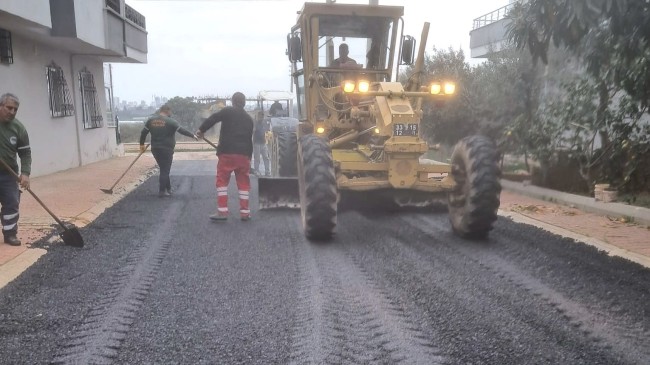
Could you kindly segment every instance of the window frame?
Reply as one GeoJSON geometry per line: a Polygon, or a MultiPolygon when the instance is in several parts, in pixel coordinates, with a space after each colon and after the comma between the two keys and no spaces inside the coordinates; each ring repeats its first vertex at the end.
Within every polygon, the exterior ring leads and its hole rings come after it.
{"type": "Polygon", "coordinates": [[[0,64],[13,64],[14,62],[13,52],[12,35],[10,31],[2,28],[0,28],[0,64]]]}
{"type": "Polygon", "coordinates": [[[91,129],[102,128],[104,119],[95,84],[93,74],[85,67],[79,71],[79,81],[81,98],[82,114],[82,122],[85,129],[91,129]]]}
{"type": "Polygon", "coordinates": [[[68,88],[63,69],[55,63],[53,62],[46,66],[46,77],[48,88],[48,94],[50,113],[53,118],[59,118],[71,116],[75,114],[74,106],[70,92],[68,88]]]}

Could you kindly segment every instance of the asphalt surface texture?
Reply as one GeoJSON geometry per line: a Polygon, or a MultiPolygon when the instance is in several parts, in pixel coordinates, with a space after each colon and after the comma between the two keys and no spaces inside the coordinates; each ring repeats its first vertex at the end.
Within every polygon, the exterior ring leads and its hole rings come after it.
{"type": "Polygon", "coordinates": [[[395,364],[650,364],[650,271],[625,260],[608,256],[591,247],[500,217],[488,241],[467,241],[452,235],[445,211],[429,210],[386,212],[375,209],[341,209],[335,238],[330,242],[312,243],[304,238],[298,210],[257,211],[257,180],[253,178],[252,198],[253,220],[244,223],[237,218],[238,200],[233,178],[230,189],[231,220],[211,223],[207,216],[215,211],[214,161],[177,161],[172,168],[173,198],[157,198],[157,176],[153,177],[81,231],[87,245],[81,249],[55,244],[37,263],[0,291],[0,364],[395,364]]]}

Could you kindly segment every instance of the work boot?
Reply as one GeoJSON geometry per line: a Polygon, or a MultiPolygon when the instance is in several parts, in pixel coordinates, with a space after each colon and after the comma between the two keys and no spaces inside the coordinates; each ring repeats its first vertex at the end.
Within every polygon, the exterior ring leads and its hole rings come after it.
{"type": "Polygon", "coordinates": [[[171,193],[165,190],[166,191],[160,191],[158,196],[161,198],[168,197],[172,196],[171,195],[171,193]]]}
{"type": "Polygon", "coordinates": [[[166,191],[169,196],[173,195],[171,188],[168,188],[166,191]]]}
{"type": "Polygon", "coordinates": [[[229,216],[222,214],[216,213],[209,216],[209,217],[211,221],[215,221],[220,222],[227,221],[228,217],[229,216]]]}
{"type": "Polygon", "coordinates": [[[248,221],[252,218],[251,217],[250,215],[241,215],[241,221],[248,221]]]}
{"type": "Polygon", "coordinates": [[[14,235],[10,236],[6,236],[4,239],[4,242],[12,246],[19,246],[21,245],[21,241],[14,235]]]}

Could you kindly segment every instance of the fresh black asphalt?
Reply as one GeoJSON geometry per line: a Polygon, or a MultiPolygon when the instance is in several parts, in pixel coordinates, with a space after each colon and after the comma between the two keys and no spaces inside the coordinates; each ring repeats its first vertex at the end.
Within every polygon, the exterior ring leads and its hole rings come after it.
{"type": "Polygon", "coordinates": [[[156,175],[80,231],[87,244],[82,250],[54,243],[40,260],[0,292],[0,364],[80,363],[151,364],[542,364],[650,364],[650,271],[623,259],[610,257],[588,246],[501,218],[487,242],[464,241],[451,233],[445,211],[382,212],[375,209],[347,209],[339,213],[337,234],[331,243],[310,243],[302,234],[298,210],[258,211],[256,207],[256,182],[253,178],[253,219],[247,223],[237,219],[236,188],[231,184],[231,220],[221,223],[210,222],[207,216],[215,211],[214,161],[177,161],[172,168],[173,198],[157,198],[156,175]]]}

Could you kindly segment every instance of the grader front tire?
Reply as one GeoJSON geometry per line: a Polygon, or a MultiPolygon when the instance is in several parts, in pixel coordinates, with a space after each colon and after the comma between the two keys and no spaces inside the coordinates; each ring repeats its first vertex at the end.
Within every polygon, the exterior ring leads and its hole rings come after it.
{"type": "Polygon", "coordinates": [[[497,213],[500,203],[500,194],[501,190],[500,177],[501,173],[499,168],[496,148],[490,139],[482,136],[470,136],[462,139],[455,147],[451,158],[452,170],[451,174],[457,184],[455,189],[449,193],[448,198],[449,215],[453,230],[459,236],[472,239],[481,239],[486,238],[494,223],[497,219],[497,213]]]}
{"type": "Polygon", "coordinates": [[[325,140],[314,135],[310,134],[301,137],[299,147],[298,170],[302,221],[305,234],[308,239],[318,241],[328,240],[333,236],[337,221],[337,199],[338,193],[331,149],[325,140]]]}

